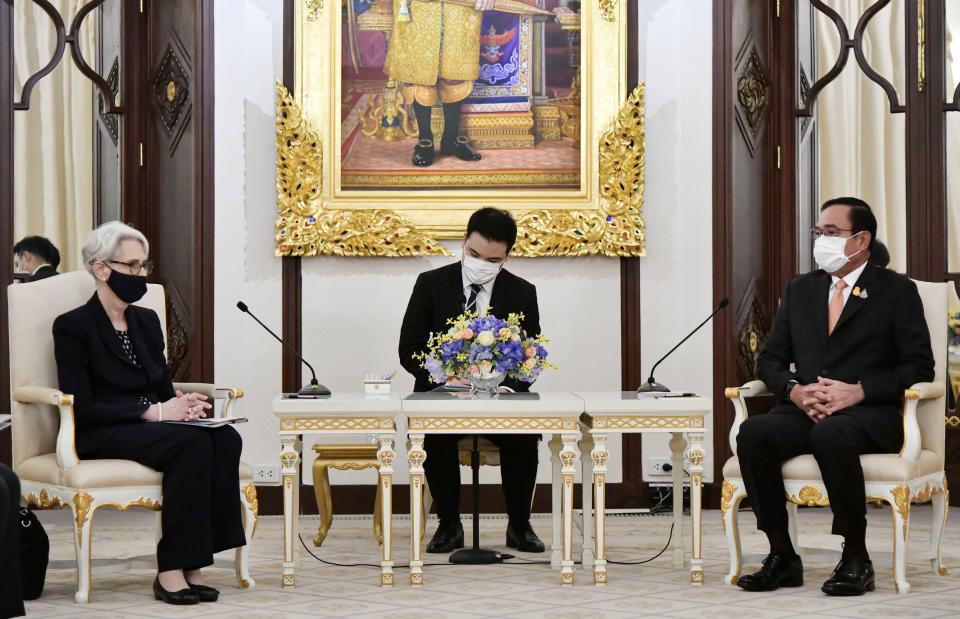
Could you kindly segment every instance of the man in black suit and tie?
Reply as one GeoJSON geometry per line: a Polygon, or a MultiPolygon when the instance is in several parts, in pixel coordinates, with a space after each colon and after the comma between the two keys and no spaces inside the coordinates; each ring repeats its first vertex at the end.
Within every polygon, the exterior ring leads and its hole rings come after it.
{"type": "Polygon", "coordinates": [[[60,262],[60,253],[54,244],[45,237],[37,236],[27,236],[14,245],[14,271],[29,273],[30,277],[27,281],[32,282],[47,278],[58,274],[57,268],[60,262]]]}
{"type": "Polygon", "coordinates": [[[814,257],[821,268],[791,280],[784,293],[769,336],[757,362],[757,375],[780,400],[768,414],[751,417],[742,425],[737,440],[742,475],[757,518],[757,525],[768,537],[771,551],[758,572],[740,577],[737,585],[749,591],[769,591],[781,586],[802,586],[802,564],[789,538],[781,463],[797,455],[812,453],[818,463],[833,512],[833,534],[844,536],[843,557],[821,590],[830,595],[860,595],[874,588],[874,572],[865,544],[866,519],[864,478],[859,454],[898,452],[903,442],[903,425],[900,412],[904,390],[913,384],[934,379],[934,362],[922,303],[913,281],[868,261],[876,238],[877,222],[868,204],[856,198],[838,198],[824,203],[815,230],[814,257]]]}
{"type": "MultiPolygon", "coordinates": [[[[415,377],[415,392],[425,392],[434,388],[428,372],[413,355],[426,350],[431,334],[448,330],[447,320],[470,310],[483,314],[489,306],[491,315],[504,318],[511,313],[523,314],[522,329],[530,336],[540,334],[539,316],[535,286],[503,268],[516,239],[516,225],[509,212],[486,207],[474,213],[469,220],[463,243],[461,261],[420,274],[414,287],[402,324],[399,345],[399,355],[402,366],[415,377]]],[[[502,483],[509,519],[506,537],[507,546],[526,552],[543,552],[544,546],[530,525],[530,505],[535,486],[538,461],[538,437],[534,435],[508,435],[498,434],[485,437],[499,447],[502,483]]],[[[445,553],[464,546],[464,539],[459,510],[460,482],[458,442],[464,436],[427,434],[425,438],[425,473],[438,510],[439,526],[426,551],[433,553],[445,553]]],[[[529,391],[529,383],[508,380],[503,383],[516,391],[529,391]]],[[[468,385],[468,381],[451,378],[448,383],[468,385]]]]}

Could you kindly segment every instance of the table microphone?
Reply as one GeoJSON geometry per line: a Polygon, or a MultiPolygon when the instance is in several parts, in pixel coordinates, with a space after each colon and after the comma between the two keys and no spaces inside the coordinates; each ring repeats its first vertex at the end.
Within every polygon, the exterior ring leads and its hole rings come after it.
{"type": "Polygon", "coordinates": [[[278,336],[254,315],[249,310],[247,305],[243,301],[238,301],[237,306],[239,310],[249,315],[264,329],[276,339],[299,360],[310,369],[312,376],[310,383],[302,388],[298,393],[299,396],[313,397],[331,395],[330,390],[318,383],[314,369],[297,351],[278,336]]]}
{"type": "Polygon", "coordinates": [[[711,314],[683,339],[654,364],[647,382],[641,385],[636,391],[640,393],[655,392],[668,392],[671,390],[663,385],[656,382],[654,378],[654,373],[658,365],[677,349],[681,345],[717,314],[721,310],[727,306],[729,302],[727,298],[723,298],[718,304],[711,314]]]}

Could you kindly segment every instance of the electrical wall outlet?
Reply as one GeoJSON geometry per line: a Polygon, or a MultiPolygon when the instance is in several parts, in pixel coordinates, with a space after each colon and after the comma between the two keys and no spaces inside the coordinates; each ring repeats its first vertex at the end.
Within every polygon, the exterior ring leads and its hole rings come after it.
{"type": "Polygon", "coordinates": [[[280,482],[280,465],[258,465],[254,467],[254,474],[253,481],[256,483],[271,484],[280,482]]]}
{"type": "Polygon", "coordinates": [[[648,463],[647,474],[652,475],[668,475],[672,476],[673,470],[673,464],[670,458],[654,458],[648,458],[648,463]]]}

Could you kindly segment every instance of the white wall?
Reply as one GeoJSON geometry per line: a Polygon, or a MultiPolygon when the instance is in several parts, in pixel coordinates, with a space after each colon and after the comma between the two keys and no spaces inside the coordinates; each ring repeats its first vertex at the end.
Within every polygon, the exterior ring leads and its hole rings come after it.
{"type": "MultiPolygon", "coordinates": [[[[243,386],[247,395],[236,411],[251,418],[243,427],[245,460],[252,464],[275,464],[279,445],[275,434],[279,426],[269,409],[272,397],[280,388],[281,348],[234,307],[242,298],[259,317],[279,331],[281,311],[280,260],[273,257],[274,181],[275,167],[274,81],[282,75],[282,5],[275,0],[217,0],[215,5],[216,93],[216,378],[219,383],[243,386]]],[[[640,4],[640,77],[647,80],[647,188],[645,214],[648,226],[648,257],[642,261],[643,369],[709,312],[711,302],[710,185],[710,97],[709,88],[711,6],[708,0],[665,0],[640,4]]],[[[303,262],[303,348],[324,383],[335,391],[359,391],[364,372],[399,368],[396,349],[400,321],[416,275],[450,259],[311,258],[303,262]]],[[[619,261],[608,258],[513,260],[507,268],[537,284],[543,332],[552,338],[551,357],[561,371],[543,375],[536,386],[540,391],[621,388],[619,261]]],[[[658,379],[672,386],[711,393],[711,333],[707,327],[658,370],[658,379]]],[[[331,483],[374,483],[374,475],[369,472],[331,473],[331,483]]],[[[394,381],[394,391],[411,389],[413,380],[401,370],[394,381]]],[[[610,482],[620,481],[619,445],[612,456],[610,482]]],[[[541,480],[546,482],[546,467],[541,467],[541,480]]]]}
{"type": "MultiPolygon", "coordinates": [[[[710,0],[656,0],[639,2],[639,77],[646,82],[646,174],[645,217],[648,228],[646,257],[641,266],[641,356],[645,371],[711,312],[715,300],[712,288],[712,93],[712,5],[710,0]]],[[[709,323],[658,368],[656,380],[676,390],[689,390],[710,396],[712,392],[712,329],[709,323]]],[[[644,472],[651,457],[668,456],[667,435],[645,435],[643,440],[644,472]]],[[[707,449],[705,481],[712,481],[712,449],[707,449]]],[[[711,445],[712,415],[705,440],[711,445]]]]}

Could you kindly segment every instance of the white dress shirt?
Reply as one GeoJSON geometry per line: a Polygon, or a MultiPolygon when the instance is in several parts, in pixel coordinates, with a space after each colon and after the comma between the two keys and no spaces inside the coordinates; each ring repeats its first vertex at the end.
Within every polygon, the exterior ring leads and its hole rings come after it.
{"type": "MultiPolygon", "coordinates": [[[[856,283],[868,263],[865,261],[862,265],[842,278],[846,282],[846,286],[842,290],[844,308],[849,298],[856,283]]],[[[832,282],[828,291],[827,302],[828,308],[831,301],[836,292],[836,284],[841,278],[834,275],[832,278],[832,282]]]]}
{"type": "MultiPolygon", "coordinates": [[[[475,311],[480,314],[484,314],[489,306],[496,277],[482,285],[481,289],[477,295],[475,311]]],[[[464,307],[472,292],[472,283],[467,279],[466,275],[462,273],[463,291],[464,296],[461,305],[464,307]]]]}

